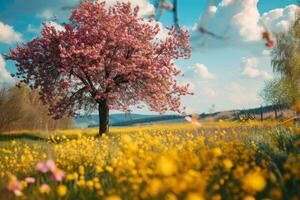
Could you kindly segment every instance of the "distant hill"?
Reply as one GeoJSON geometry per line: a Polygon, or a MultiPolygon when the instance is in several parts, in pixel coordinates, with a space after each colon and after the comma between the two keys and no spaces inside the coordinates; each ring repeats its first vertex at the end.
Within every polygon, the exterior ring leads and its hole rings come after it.
{"type": "MultiPolygon", "coordinates": [[[[150,115],[136,114],[133,113],[129,114],[111,114],[109,118],[111,126],[112,125],[119,124],[129,122],[133,120],[141,119],[150,118],[158,116],[159,115],[150,115]]],[[[75,126],[78,127],[84,127],[82,128],[90,127],[94,127],[98,126],[99,122],[99,118],[98,115],[94,114],[93,114],[89,116],[79,116],[75,118],[75,126]]]]}
{"type": "MultiPolygon", "coordinates": [[[[208,114],[206,113],[199,114],[200,120],[212,119],[213,120],[238,120],[242,118],[247,120],[248,119],[252,119],[261,120],[261,112],[264,119],[270,119],[275,118],[275,112],[277,115],[278,119],[282,119],[289,118],[295,113],[286,106],[280,105],[282,106],[267,106],[256,108],[238,110],[222,111],[208,114]]],[[[137,114],[131,113],[133,114],[110,114],[110,126],[128,126],[146,124],[156,124],[167,123],[184,122],[186,117],[179,115],[149,115],[137,114]]],[[[82,116],[75,118],[75,126],[79,128],[98,127],[99,122],[98,115],[91,115],[90,117],[86,117],[82,116]]]]}

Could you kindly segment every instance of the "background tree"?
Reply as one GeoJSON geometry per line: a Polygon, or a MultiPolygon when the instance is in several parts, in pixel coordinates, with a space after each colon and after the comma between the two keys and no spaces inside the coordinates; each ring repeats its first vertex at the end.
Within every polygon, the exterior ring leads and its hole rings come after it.
{"type": "Polygon", "coordinates": [[[300,98],[300,34],[300,19],[299,14],[287,33],[280,33],[276,35],[277,40],[277,44],[272,51],[272,60],[271,60],[274,71],[279,75],[279,78],[272,81],[266,84],[264,91],[264,95],[265,99],[271,103],[282,103],[292,105],[296,105],[296,112],[297,116],[300,116],[300,107],[298,106],[300,98]]]}
{"type": "Polygon", "coordinates": [[[131,106],[139,104],[143,102],[148,105],[151,110],[162,113],[168,110],[180,111],[180,96],[188,94],[188,86],[179,86],[174,78],[180,71],[174,66],[174,60],[182,57],[187,59],[190,55],[190,48],[188,40],[188,33],[179,27],[177,32],[174,27],[169,28],[168,38],[159,39],[160,27],[153,21],[138,17],[138,8],[132,10],[130,4],[119,3],[109,9],[105,9],[105,3],[97,3],[89,1],[83,1],[78,9],[72,11],[69,24],[63,24],[65,31],[57,31],[54,27],[43,25],[42,38],[37,38],[19,47],[15,50],[10,49],[10,55],[4,55],[5,58],[16,61],[18,70],[16,74],[21,80],[34,88],[39,88],[41,97],[44,103],[48,103],[50,114],[57,119],[65,115],[73,116],[82,109],[92,109],[98,107],[99,117],[99,134],[108,132],[109,109],[115,109],[129,111],[131,106]]]}
{"type": "Polygon", "coordinates": [[[20,85],[19,87],[13,86],[6,84],[0,84],[0,133],[15,130],[46,130],[65,129],[73,127],[73,119],[69,117],[65,117],[59,120],[54,120],[49,116],[47,114],[48,106],[43,104],[39,98],[38,90],[31,90],[25,85],[20,85]]]}
{"type": "Polygon", "coordinates": [[[292,97],[291,95],[292,93],[289,82],[288,82],[280,77],[277,77],[271,80],[267,81],[266,81],[263,89],[260,93],[260,95],[266,104],[270,105],[274,105],[273,106],[275,113],[275,118],[277,118],[277,111],[281,110],[282,108],[292,104],[292,97]]]}
{"type": "Polygon", "coordinates": [[[0,132],[9,129],[11,125],[12,125],[24,116],[25,112],[24,107],[25,102],[24,99],[26,99],[26,92],[24,89],[10,88],[6,85],[2,85],[0,91],[1,89],[0,96],[0,132]]]}

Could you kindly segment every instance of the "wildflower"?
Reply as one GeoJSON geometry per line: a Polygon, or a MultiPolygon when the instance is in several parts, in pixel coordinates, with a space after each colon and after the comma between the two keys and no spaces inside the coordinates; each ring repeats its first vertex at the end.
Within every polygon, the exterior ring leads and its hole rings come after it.
{"type": "Polygon", "coordinates": [[[107,170],[110,174],[111,173],[113,172],[113,168],[110,166],[106,166],[105,170],[106,168],[106,172],[107,170]]]}
{"type": "Polygon", "coordinates": [[[11,143],[12,146],[15,146],[16,145],[16,141],[14,139],[11,143]]]}
{"type": "Polygon", "coordinates": [[[65,173],[61,170],[57,168],[55,168],[52,172],[52,176],[51,176],[53,180],[58,181],[58,182],[62,181],[65,176],[65,173]]]}
{"type": "Polygon", "coordinates": [[[103,168],[100,166],[96,166],[96,173],[100,173],[103,172],[103,168]]]}
{"type": "Polygon", "coordinates": [[[84,174],[84,166],[80,165],[78,169],[79,174],[82,175],[84,174]]]}
{"type": "Polygon", "coordinates": [[[56,167],[56,166],[53,160],[51,159],[49,159],[44,163],[41,162],[37,164],[36,170],[43,173],[46,173],[55,169],[56,167]]]}
{"type": "Polygon", "coordinates": [[[31,177],[27,177],[26,176],[25,181],[27,184],[31,184],[35,183],[35,178],[31,177]]]}
{"type": "Polygon", "coordinates": [[[172,194],[173,193],[168,193],[165,198],[165,200],[177,200],[177,199],[176,195],[172,194]]]}
{"type": "Polygon", "coordinates": [[[42,194],[49,194],[51,190],[50,186],[47,184],[42,184],[39,188],[39,192],[42,194]]]}
{"type": "Polygon", "coordinates": [[[13,175],[9,177],[9,181],[7,186],[7,190],[10,192],[14,193],[17,196],[21,196],[23,195],[22,191],[22,187],[20,182],[17,178],[17,177],[13,175]]]}
{"type": "Polygon", "coordinates": [[[245,177],[243,183],[244,181],[244,187],[245,185],[246,189],[257,191],[262,191],[266,186],[266,181],[264,177],[263,177],[261,173],[257,172],[249,172],[245,177]]]}
{"type": "Polygon", "coordinates": [[[53,180],[58,181],[62,181],[65,176],[65,174],[61,169],[57,168],[55,163],[52,159],[48,159],[47,161],[43,163],[43,162],[38,163],[36,167],[36,170],[42,173],[44,173],[51,172],[52,176],[51,176],[53,180]]]}
{"type": "Polygon", "coordinates": [[[122,199],[118,196],[116,195],[112,195],[107,197],[106,196],[105,200],[120,200],[122,199]]]}
{"type": "Polygon", "coordinates": [[[56,190],[58,195],[61,196],[61,197],[66,195],[67,193],[67,187],[64,185],[60,185],[56,188],[58,189],[56,190]]]}
{"type": "Polygon", "coordinates": [[[86,186],[91,190],[93,189],[94,185],[93,181],[91,180],[90,180],[86,182],[86,186]]]}
{"type": "Polygon", "coordinates": [[[173,174],[177,172],[177,167],[175,162],[171,159],[167,157],[162,157],[158,160],[157,167],[158,173],[162,174],[163,175],[168,176],[173,174]]]}
{"type": "Polygon", "coordinates": [[[78,178],[78,174],[76,173],[70,173],[72,174],[67,174],[66,179],[68,181],[76,180],[78,178]]]}
{"type": "Polygon", "coordinates": [[[204,200],[203,196],[201,194],[197,193],[188,193],[185,199],[186,200],[204,200]]]}
{"type": "Polygon", "coordinates": [[[97,182],[96,184],[95,182],[95,189],[99,190],[100,189],[102,188],[101,184],[97,182]]]}
{"type": "Polygon", "coordinates": [[[214,155],[217,157],[221,155],[222,155],[222,150],[221,149],[217,147],[217,148],[212,149],[214,155]]]}
{"type": "Polygon", "coordinates": [[[255,197],[247,195],[247,196],[244,197],[243,200],[255,200],[255,197]]]}
{"type": "Polygon", "coordinates": [[[226,170],[230,170],[232,168],[233,164],[231,160],[227,159],[226,158],[223,162],[224,166],[226,170]]]}

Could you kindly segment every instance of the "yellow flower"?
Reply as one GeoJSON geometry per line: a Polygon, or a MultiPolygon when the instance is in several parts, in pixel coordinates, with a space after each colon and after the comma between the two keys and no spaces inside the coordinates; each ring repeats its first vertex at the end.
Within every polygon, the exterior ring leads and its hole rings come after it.
{"type": "Polygon", "coordinates": [[[110,174],[111,173],[113,172],[113,168],[110,166],[106,166],[105,170],[106,168],[106,172],[107,170],[110,174]]]}
{"type": "Polygon", "coordinates": [[[67,174],[66,179],[68,181],[76,180],[78,178],[78,174],[76,173],[70,173],[72,174],[67,174]]]}
{"type": "Polygon", "coordinates": [[[160,180],[156,178],[152,180],[151,180],[148,185],[148,188],[147,189],[149,193],[151,196],[155,196],[159,193],[162,186],[162,184],[160,180]]]}
{"type": "Polygon", "coordinates": [[[249,196],[246,196],[242,199],[245,200],[255,200],[255,197],[251,196],[247,195],[249,196]]]}
{"type": "Polygon", "coordinates": [[[262,174],[258,172],[249,172],[245,177],[243,182],[246,189],[257,191],[262,191],[266,186],[266,181],[262,174]]]}
{"type": "Polygon", "coordinates": [[[95,183],[95,189],[99,190],[100,189],[102,188],[101,184],[99,183],[95,183]]]}
{"type": "Polygon", "coordinates": [[[103,170],[101,166],[96,166],[96,173],[100,173],[104,171],[103,170]]]}
{"type": "Polygon", "coordinates": [[[116,195],[113,195],[109,196],[103,199],[108,200],[120,200],[122,199],[118,196],[116,195]]]}
{"type": "Polygon", "coordinates": [[[226,158],[223,162],[224,166],[226,170],[230,170],[233,166],[233,164],[231,160],[227,159],[226,158]]]}
{"type": "Polygon", "coordinates": [[[172,194],[173,193],[168,193],[165,198],[165,200],[177,200],[177,199],[176,195],[172,194]]]}
{"type": "Polygon", "coordinates": [[[14,139],[11,143],[12,146],[15,146],[16,145],[16,141],[14,139]]]}
{"type": "Polygon", "coordinates": [[[197,193],[188,193],[185,199],[186,200],[204,200],[203,196],[201,194],[197,193]]]}
{"type": "Polygon", "coordinates": [[[77,186],[79,187],[83,187],[85,184],[85,180],[80,180],[78,181],[77,182],[77,186]]]}
{"type": "Polygon", "coordinates": [[[67,193],[67,187],[64,185],[59,185],[57,188],[57,194],[62,197],[63,195],[64,197],[67,193]]]}
{"type": "Polygon", "coordinates": [[[219,148],[215,148],[212,150],[214,155],[217,156],[223,155],[222,154],[222,150],[219,148]]]}
{"type": "Polygon", "coordinates": [[[167,157],[164,156],[160,158],[157,163],[157,169],[158,173],[162,174],[163,175],[168,176],[173,174],[177,172],[177,167],[175,162],[171,159],[167,157]]]}
{"type": "Polygon", "coordinates": [[[86,186],[91,190],[93,189],[94,185],[93,181],[91,180],[90,180],[86,182],[86,186]]]}
{"type": "Polygon", "coordinates": [[[84,166],[80,165],[78,169],[79,174],[82,175],[84,174],[84,166]]]}

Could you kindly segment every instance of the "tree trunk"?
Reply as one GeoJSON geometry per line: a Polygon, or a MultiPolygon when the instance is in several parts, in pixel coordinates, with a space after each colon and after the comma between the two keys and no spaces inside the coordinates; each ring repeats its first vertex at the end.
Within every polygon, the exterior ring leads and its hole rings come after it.
{"type": "Polygon", "coordinates": [[[263,118],[263,107],[261,106],[260,110],[261,114],[260,112],[261,117],[261,121],[265,120],[263,118]]]}
{"type": "Polygon", "coordinates": [[[108,133],[109,131],[109,109],[108,105],[107,100],[101,100],[98,105],[99,119],[99,136],[102,136],[103,133],[108,133]]]}

